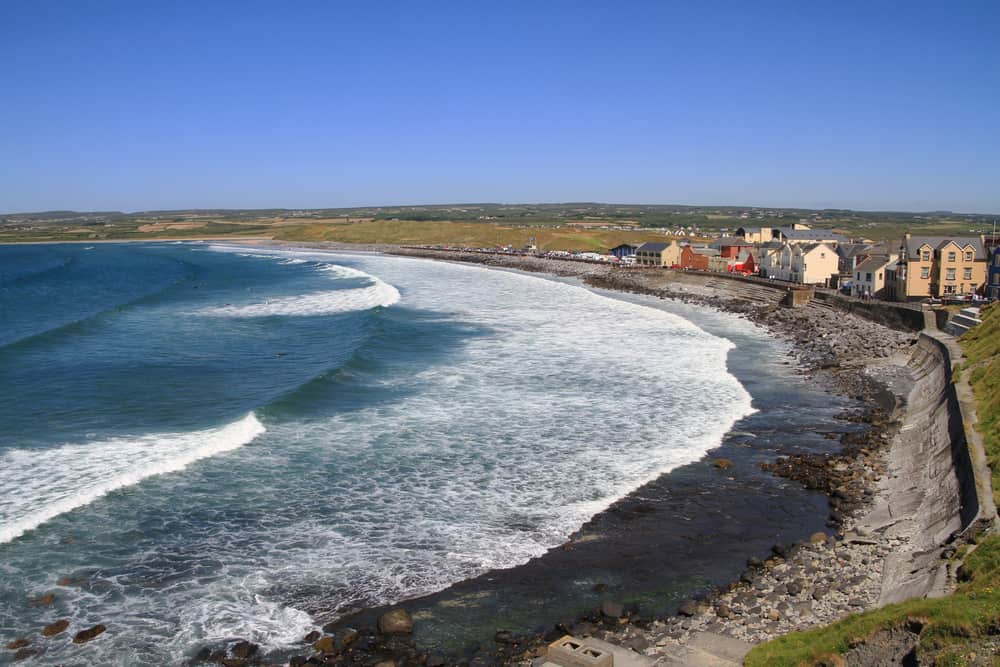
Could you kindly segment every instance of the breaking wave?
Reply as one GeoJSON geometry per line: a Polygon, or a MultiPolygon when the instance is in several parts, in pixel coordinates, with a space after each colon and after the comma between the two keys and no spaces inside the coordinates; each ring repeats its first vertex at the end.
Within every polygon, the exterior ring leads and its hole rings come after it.
{"type": "Polygon", "coordinates": [[[112,439],[84,444],[69,444],[46,450],[9,450],[0,457],[0,488],[13,491],[0,497],[0,543],[9,542],[59,515],[88,504],[114,490],[134,485],[149,477],[181,470],[198,460],[236,449],[252,441],[267,430],[251,411],[242,419],[218,428],[182,433],[165,433],[112,439]]]}

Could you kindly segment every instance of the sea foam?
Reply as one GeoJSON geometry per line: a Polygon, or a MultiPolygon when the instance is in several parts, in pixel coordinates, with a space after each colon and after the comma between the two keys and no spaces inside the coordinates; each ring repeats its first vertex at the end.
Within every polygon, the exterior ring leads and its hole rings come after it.
{"type": "Polygon", "coordinates": [[[0,543],[8,542],[60,515],[90,503],[114,490],[134,485],[151,476],[179,471],[196,461],[241,447],[266,431],[253,412],[239,420],[218,428],[182,433],[165,433],[117,438],[83,444],[69,444],[46,450],[9,450],[0,457],[0,487],[10,492],[0,496],[0,543]]]}
{"type": "MultiPolygon", "coordinates": [[[[378,307],[386,307],[399,303],[401,295],[394,286],[370,274],[348,267],[330,264],[320,264],[316,270],[330,275],[333,279],[360,279],[369,283],[361,287],[335,290],[326,290],[296,295],[275,297],[262,302],[246,304],[231,304],[203,309],[197,314],[225,317],[311,316],[368,310],[378,307]]],[[[306,261],[296,258],[284,259],[281,264],[300,264],[306,261]]],[[[242,253],[242,256],[272,258],[272,255],[242,253]]]]}

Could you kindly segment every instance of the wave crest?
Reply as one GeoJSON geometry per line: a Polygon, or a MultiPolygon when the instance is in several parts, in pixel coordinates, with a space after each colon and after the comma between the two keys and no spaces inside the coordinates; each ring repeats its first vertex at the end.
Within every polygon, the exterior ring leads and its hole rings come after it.
{"type": "Polygon", "coordinates": [[[0,499],[0,544],[11,541],[57,516],[90,503],[112,491],[136,484],[149,477],[182,470],[195,461],[236,449],[252,441],[267,430],[252,412],[241,419],[221,427],[190,432],[152,434],[130,438],[116,438],[84,444],[69,444],[46,450],[11,450],[0,456],[0,488],[12,491],[0,499]]]}

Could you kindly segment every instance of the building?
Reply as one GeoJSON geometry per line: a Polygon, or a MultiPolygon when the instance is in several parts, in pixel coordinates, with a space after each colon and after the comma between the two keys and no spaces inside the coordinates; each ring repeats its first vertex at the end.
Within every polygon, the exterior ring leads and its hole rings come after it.
{"type": "Polygon", "coordinates": [[[801,225],[796,225],[792,227],[781,227],[772,229],[773,240],[793,244],[814,244],[818,243],[825,244],[834,250],[838,244],[850,242],[848,238],[843,235],[828,229],[811,229],[801,225]]]}
{"type": "Polygon", "coordinates": [[[674,240],[667,243],[655,242],[650,242],[644,243],[637,248],[635,252],[636,264],[642,266],[656,266],[667,267],[676,266],[680,263],[681,247],[678,241],[674,240]]]}
{"type": "Polygon", "coordinates": [[[753,249],[749,247],[744,247],[736,257],[728,260],[727,271],[734,273],[741,273],[745,275],[753,275],[758,271],[753,249]]]}
{"type": "Polygon", "coordinates": [[[882,299],[886,298],[886,269],[896,261],[896,255],[874,255],[864,261],[855,268],[851,290],[852,295],[858,297],[867,296],[882,299]]]}
{"type": "Polygon", "coordinates": [[[636,254],[638,247],[627,243],[623,243],[609,250],[609,254],[616,257],[620,260],[626,257],[633,256],[636,254]]]}
{"type": "Polygon", "coordinates": [[[812,244],[786,242],[779,244],[766,244],[761,248],[760,265],[762,275],[775,279],[796,283],[828,286],[835,281],[838,274],[838,257],[834,249],[829,245],[820,243],[812,244]]]}
{"type": "Polygon", "coordinates": [[[952,237],[916,236],[906,233],[900,247],[900,254],[895,281],[895,300],[905,301],[973,294],[986,284],[988,260],[983,237],[952,237]]]}
{"type": "Polygon", "coordinates": [[[771,242],[786,242],[792,244],[806,243],[804,244],[823,243],[835,249],[839,244],[850,242],[846,236],[828,229],[813,229],[804,224],[796,223],[790,226],[751,228],[739,227],[735,233],[736,238],[747,243],[758,244],[763,244],[771,242]]]}
{"type": "Polygon", "coordinates": [[[988,269],[988,280],[985,292],[986,297],[993,300],[1000,300],[1000,245],[993,246],[988,269]]]}
{"type": "Polygon", "coordinates": [[[747,243],[754,244],[759,244],[766,243],[772,240],[772,232],[771,228],[761,228],[739,227],[735,233],[735,237],[747,243]]]}
{"type": "Polygon", "coordinates": [[[682,248],[679,264],[680,268],[692,270],[700,270],[705,271],[709,270],[709,259],[708,255],[697,251],[689,245],[682,248]]]}

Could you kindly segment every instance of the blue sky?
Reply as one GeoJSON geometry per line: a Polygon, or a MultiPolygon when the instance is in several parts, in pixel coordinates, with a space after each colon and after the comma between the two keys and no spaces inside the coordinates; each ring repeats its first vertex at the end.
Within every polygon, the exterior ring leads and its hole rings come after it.
{"type": "Polygon", "coordinates": [[[0,7],[0,212],[56,209],[121,210],[208,207],[323,207],[412,203],[589,201],[641,203],[731,204],[1000,213],[1000,2],[490,2],[129,2],[5,0],[0,7]]]}

